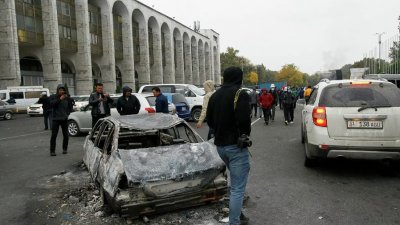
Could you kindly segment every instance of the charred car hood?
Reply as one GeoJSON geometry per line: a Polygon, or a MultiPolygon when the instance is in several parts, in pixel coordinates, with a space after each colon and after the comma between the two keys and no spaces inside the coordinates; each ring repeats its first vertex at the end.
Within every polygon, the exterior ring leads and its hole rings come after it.
{"type": "Polygon", "coordinates": [[[221,170],[225,166],[219,156],[215,145],[209,142],[201,142],[203,143],[187,144],[149,148],[127,150],[119,149],[120,158],[128,181],[136,183],[137,182],[143,183],[147,182],[163,180],[177,179],[203,172],[209,170],[221,170]]]}

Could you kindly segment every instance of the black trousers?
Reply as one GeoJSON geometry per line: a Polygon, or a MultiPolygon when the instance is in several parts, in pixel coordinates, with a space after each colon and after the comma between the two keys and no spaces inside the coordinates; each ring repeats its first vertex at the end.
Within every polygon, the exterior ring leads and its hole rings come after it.
{"type": "Polygon", "coordinates": [[[69,136],[68,135],[68,120],[53,120],[52,123],[52,133],[50,143],[50,152],[55,152],[56,146],[56,141],[59,129],[59,126],[61,126],[63,135],[63,150],[66,151],[68,147],[69,136]]]}
{"type": "Polygon", "coordinates": [[[258,117],[257,116],[258,105],[256,104],[251,104],[251,112],[252,114],[254,108],[254,117],[258,117]]]}
{"type": "Polygon", "coordinates": [[[274,103],[271,108],[271,120],[274,120],[275,116],[276,106],[274,103]]]}
{"type": "Polygon", "coordinates": [[[43,110],[43,114],[44,120],[45,129],[48,129],[49,127],[48,125],[50,125],[50,129],[52,128],[52,111],[50,110],[43,110]]]}
{"type": "Polygon", "coordinates": [[[271,108],[262,108],[264,119],[265,122],[269,122],[269,121],[271,114],[271,108]]]}
{"type": "Polygon", "coordinates": [[[285,121],[286,121],[290,122],[294,120],[294,108],[293,104],[287,105],[284,104],[283,106],[284,112],[285,121]]]}
{"type": "Polygon", "coordinates": [[[107,116],[104,114],[99,114],[97,115],[92,115],[92,128],[93,128],[99,119],[104,118],[107,116]]]}

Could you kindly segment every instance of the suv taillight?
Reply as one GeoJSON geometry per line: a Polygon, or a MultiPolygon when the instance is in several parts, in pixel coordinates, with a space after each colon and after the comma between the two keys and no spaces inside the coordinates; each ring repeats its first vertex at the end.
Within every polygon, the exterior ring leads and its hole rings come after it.
{"type": "Polygon", "coordinates": [[[312,114],[313,122],[316,126],[323,127],[327,127],[326,109],[325,107],[315,107],[313,110],[312,114]]]}
{"type": "Polygon", "coordinates": [[[153,108],[149,107],[151,108],[145,108],[145,110],[149,113],[156,113],[156,112],[153,108]]]}

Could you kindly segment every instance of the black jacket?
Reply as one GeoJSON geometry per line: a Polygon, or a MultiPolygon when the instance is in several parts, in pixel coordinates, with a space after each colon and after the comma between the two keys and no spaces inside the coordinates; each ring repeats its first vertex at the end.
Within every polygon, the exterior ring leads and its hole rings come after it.
{"type": "Polygon", "coordinates": [[[296,102],[296,98],[293,94],[292,92],[286,91],[287,92],[283,92],[283,104],[288,106],[292,106],[294,105],[295,107],[296,102]]]}
{"type": "Polygon", "coordinates": [[[273,104],[276,105],[278,104],[278,92],[275,90],[271,91],[273,90],[270,90],[269,93],[271,93],[273,97],[274,101],[273,99],[273,104]]]}
{"type": "Polygon", "coordinates": [[[117,111],[118,111],[120,115],[125,115],[138,114],[141,106],[139,101],[137,97],[133,95],[129,96],[130,97],[125,97],[125,93],[132,89],[127,89],[125,86],[123,89],[123,96],[120,97],[117,102],[117,111]]]}
{"type": "Polygon", "coordinates": [[[42,104],[42,106],[43,110],[47,111],[52,110],[52,107],[50,103],[50,99],[47,95],[43,95],[45,96],[40,97],[38,101],[38,104],[42,104]]]}
{"type": "Polygon", "coordinates": [[[224,85],[214,93],[209,100],[206,117],[207,118],[207,122],[210,128],[214,129],[215,133],[215,145],[220,146],[225,146],[237,144],[238,137],[242,134],[250,135],[251,129],[251,122],[250,97],[246,91],[241,91],[238,98],[236,106],[236,110],[234,110],[234,100],[236,93],[240,88],[242,81],[242,75],[238,76],[234,70],[231,75],[231,73],[224,71],[224,85]]]}
{"type": "Polygon", "coordinates": [[[53,120],[67,120],[70,113],[73,109],[73,105],[74,103],[73,99],[69,97],[68,93],[66,93],[67,97],[62,100],[60,100],[61,95],[60,97],[58,94],[60,88],[64,88],[64,85],[60,84],[61,85],[58,85],[56,94],[51,95],[50,98],[50,104],[53,110],[52,111],[53,120]]]}
{"type": "MultiPolygon", "coordinates": [[[[89,98],[89,103],[92,107],[91,114],[92,116],[96,116],[101,114],[101,112],[99,108],[99,103],[100,103],[99,99],[100,95],[103,99],[105,98],[104,94],[100,93],[102,94],[95,92],[91,94],[89,98]]],[[[113,99],[109,97],[107,97],[103,103],[106,117],[111,115],[110,110],[110,104],[114,103],[113,102],[113,99]]]]}

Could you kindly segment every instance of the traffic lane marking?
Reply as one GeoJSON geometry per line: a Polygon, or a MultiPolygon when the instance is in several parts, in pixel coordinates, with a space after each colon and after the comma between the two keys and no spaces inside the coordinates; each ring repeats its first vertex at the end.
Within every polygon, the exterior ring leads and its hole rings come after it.
{"type": "Polygon", "coordinates": [[[29,136],[37,134],[48,133],[48,131],[41,131],[43,132],[38,132],[32,133],[21,135],[8,137],[4,138],[0,138],[0,141],[12,139],[16,138],[29,136]]]}

